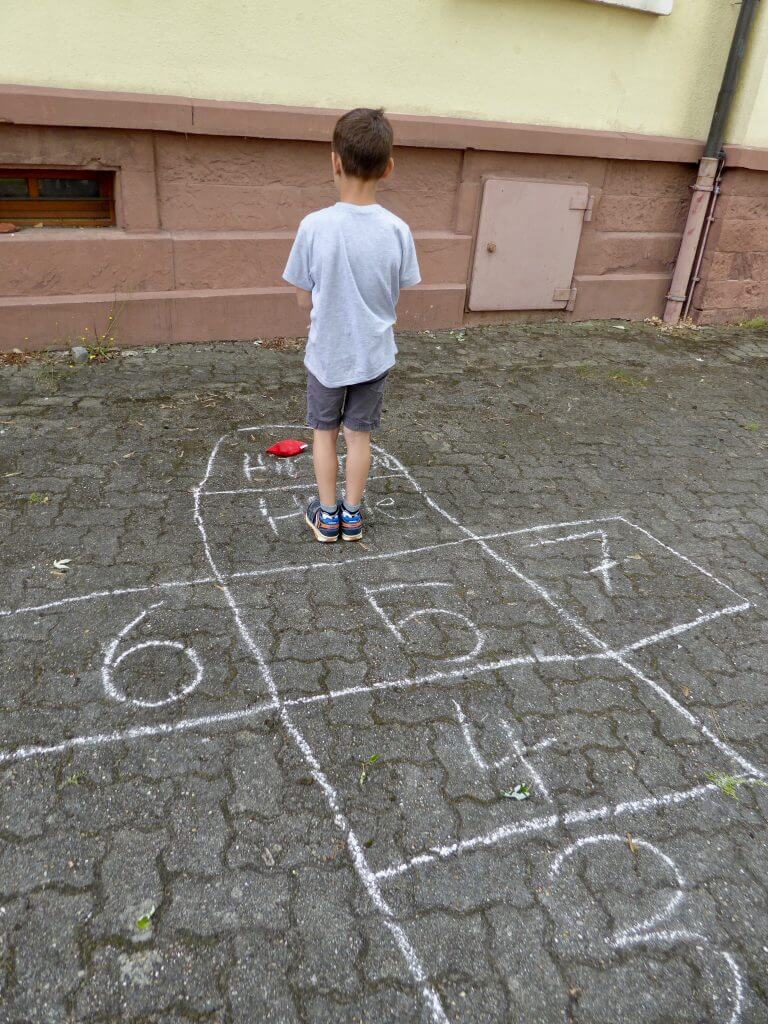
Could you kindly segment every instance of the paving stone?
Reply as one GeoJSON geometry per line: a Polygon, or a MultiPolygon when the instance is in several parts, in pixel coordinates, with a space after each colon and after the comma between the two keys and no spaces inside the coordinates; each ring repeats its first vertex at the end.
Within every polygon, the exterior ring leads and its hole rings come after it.
{"type": "Polygon", "coordinates": [[[267,935],[254,934],[238,937],[235,946],[235,965],[228,978],[227,994],[232,1013],[232,1024],[251,1024],[254,1016],[254,1007],[258,1007],[259,1019],[266,1024],[280,1024],[284,1021],[296,1019],[298,1014],[297,1005],[287,977],[290,955],[285,941],[271,933],[267,935]]]}
{"type": "Polygon", "coordinates": [[[361,986],[356,963],[363,943],[351,911],[350,899],[353,882],[348,871],[321,871],[313,869],[304,869],[298,872],[296,893],[293,904],[293,914],[298,930],[297,937],[301,952],[297,960],[297,983],[304,989],[348,993],[357,992],[361,986]]]}
{"type": "Polygon", "coordinates": [[[285,877],[277,874],[259,875],[252,871],[226,871],[213,880],[179,879],[171,885],[171,905],[163,917],[163,925],[173,932],[180,931],[203,937],[212,937],[232,931],[240,931],[258,926],[276,929],[287,928],[289,886],[285,877]]]}
{"type": "MultiPolygon", "coordinates": [[[[380,438],[434,500],[484,543],[440,515],[402,478],[372,480],[364,543],[320,549],[293,517],[270,527],[254,489],[262,471],[290,489],[266,494],[267,514],[293,512],[312,488],[310,459],[253,470],[266,444],[265,424],[303,421],[302,352],[241,345],[160,347],[77,368],[47,357],[17,367],[0,365],[2,576],[0,619],[0,1024],[433,1023],[437,1001],[450,1022],[766,1024],[768,1017],[765,837],[768,790],[749,775],[767,769],[765,467],[768,433],[768,343],[764,333],[737,329],[661,332],[651,325],[565,324],[551,322],[402,336],[380,438]],[[233,579],[214,576],[193,513],[193,496],[217,439],[247,424],[254,428],[223,441],[205,489],[233,492],[200,498],[209,552],[233,579]],[[105,660],[116,637],[113,658],[142,642],[113,672],[122,701],[105,689],[105,660]],[[744,1007],[736,1014],[735,968],[743,982],[744,1007]],[[508,797],[521,781],[532,785],[527,801],[508,797]],[[272,704],[270,684],[288,701],[282,716],[272,704]],[[197,651],[204,670],[197,680],[186,647],[197,651]],[[271,683],[264,678],[253,648],[262,650],[271,683]]],[[[398,468],[379,453],[376,475],[398,468]]]]}
{"type": "Polygon", "coordinates": [[[108,946],[95,952],[88,977],[78,993],[76,1019],[130,1020],[153,1014],[163,1016],[174,1011],[187,1012],[191,1015],[216,1014],[223,1018],[225,1007],[218,988],[217,977],[222,970],[225,958],[221,949],[208,946],[188,948],[176,943],[165,944],[127,951],[108,946]]]}

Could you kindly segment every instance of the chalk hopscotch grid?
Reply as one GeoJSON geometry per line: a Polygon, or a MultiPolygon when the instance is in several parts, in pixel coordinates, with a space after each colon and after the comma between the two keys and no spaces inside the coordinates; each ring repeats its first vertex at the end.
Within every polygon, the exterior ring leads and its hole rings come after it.
{"type": "Polygon", "coordinates": [[[240,635],[256,661],[269,691],[273,708],[285,730],[299,749],[309,770],[325,797],[336,827],[344,834],[347,848],[358,877],[407,964],[414,982],[435,1024],[448,1024],[448,1020],[439,997],[418,954],[385,898],[369,864],[362,845],[342,809],[338,793],[324,772],[313,750],[290,716],[289,711],[282,702],[268,662],[245,624],[236,601],[224,577],[219,571],[211,550],[200,505],[201,494],[211,474],[219,448],[227,434],[218,441],[211,454],[204,477],[193,493],[194,503],[194,519],[201,536],[207,560],[231,609],[240,635]]]}
{"type": "MultiPolygon", "coordinates": [[[[296,707],[365,695],[388,690],[408,690],[419,686],[453,681],[472,676],[519,666],[565,662],[617,660],[632,652],[679,635],[725,616],[731,616],[750,609],[751,605],[747,600],[702,615],[634,642],[626,647],[579,655],[543,655],[521,656],[478,663],[452,671],[438,671],[405,679],[377,681],[371,684],[347,687],[319,694],[284,700],[285,706],[296,707]]],[[[41,756],[61,754],[70,749],[85,748],[203,729],[267,715],[274,708],[271,700],[233,711],[179,719],[169,722],[72,737],[59,743],[30,745],[0,752],[0,765],[41,756]]],[[[531,533],[616,521],[634,526],[621,516],[607,516],[594,520],[584,520],[542,525],[454,540],[391,552],[349,558],[336,562],[312,562],[299,565],[293,564],[221,575],[224,580],[232,582],[285,573],[318,570],[342,570],[363,563],[400,558],[436,550],[531,533]]],[[[83,602],[218,583],[216,577],[209,576],[186,581],[172,581],[146,586],[97,591],[84,595],[0,612],[0,617],[40,613],[83,602]]],[[[704,570],[716,583],[722,582],[704,570]]]]}
{"type": "Polygon", "coordinates": [[[399,461],[378,447],[376,451],[395,472],[384,476],[404,478],[430,507],[464,534],[461,539],[395,552],[382,553],[334,562],[318,562],[225,574],[219,570],[212,555],[200,506],[201,498],[218,494],[265,493],[271,490],[298,490],[309,484],[216,491],[205,490],[223,441],[237,434],[275,429],[298,429],[293,425],[271,425],[245,428],[220,437],[210,455],[203,480],[193,489],[194,515],[212,575],[187,581],[171,581],[146,587],[118,588],[23,608],[0,611],[0,616],[40,612],[76,602],[215,583],[228,603],[241,638],[256,661],[269,693],[269,700],[237,711],[112,732],[71,738],[58,744],[25,747],[0,753],[0,764],[74,749],[199,729],[275,712],[301,752],[307,766],[323,792],[337,826],[344,834],[352,862],[366,891],[401,952],[434,1022],[448,1021],[441,1003],[414,948],[382,894],[381,883],[420,866],[478,848],[493,846],[520,835],[639,813],[660,806],[671,806],[704,797],[717,789],[714,783],[667,794],[584,811],[545,816],[499,828],[490,833],[432,849],[405,862],[374,872],[341,806],[339,795],[325,774],[315,753],[289,714],[293,708],[390,689],[402,690],[515,666],[566,661],[608,660],[616,663],[657,694],[752,779],[764,779],[766,775],[720,739],[663,688],[628,660],[630,653],[724,616],[746,611],[752,604],[707,570],[620,515],[538,526],[486,535],[475,534],[433,500],[399,461]],[[401,680],[391,680],[293,699],[281,699],[266,659],[247,628],[229,585],[240,580],[289,572],[342,568],[362,562],[396,558],[469,543],[475,544],[513,576],[533,590],[565,622],[598,650],[580,655],[541,655],[504,659],[401,680]],[[625,523],[738,598],[739,602],[614,650],[554,599],[543,586],[526,576],[488,543],[521,534],[596,525],[617,521],[625,523]]]}
{"type": "MultiPolygon", "coordinates": [[[[390,932],[410,970],[412,977],[433,1020],[439,1024],[448,1020],[438,994],[430,982],[428,972],[402,926],[398,923],[383,893],[381,883],[384,879],[372,871],[360,841],[342,810],[339,795],[323,770],[311,746],[291,718],[288,707],[281,700],[267,663],[244,624],[235,599],[219,573],[212,555],[200,508],[200,497],[210,475],[219,447],[225,438],[221,438],[211,454],[205,476],[194,495],[195,519],[201,534],[208,561],[230,605],[243,640],[252,650],[265,678],[277,712],[286,730],[299,748],[314,779],[324,794],[337,826],[344,832],[350,856],[363,886],[386,927],[390,932]]],[[[612,659],[649,687],[680,713],[724,754],[755,776],[762,778],[762,773],[728,745],[723,742],[661,686],[632,665],[625,652],[611,652],[610,647],[591,630],[551,597],[544,587],[528,577],[439,505],[427,494],[399,461],[390,456],[391,461],[398,467],[413,488],[429,506],[459,529],[464,535],[478,543],[481,549],[521,582],[528,586],[566,622],[601,652],[612,655],[612,659]]],[[[281,426],[261,429],[293,429],[281,426]]],[[[709,787],[702,787],[702,794],[709,791],[709,787]]],[[[241,428],[242,433],[254,428],[241,428]]],[[[750,605],[742,600],[741,605],[750,605]]]]}
{"type": "MultiPolygon", "coordinates": [[[[561,523],[546,524],[472,537],[464,537],[401,550],[353,557],[346,557],[335,562],[318,561],[299,564],[293,563],[223,574],[228,581],[236,581],[289,573],[299,573],[312,570],[342,570],[356,564],[400,558],[433,551],[475,543],[479,540],[491,540],[502,539],[526,533],[622,520],[621,516],[615,515],[598,518],[561,523]]],[[[189,580],[169,581],[154,584],[94,591],[84,595],[68,597],[33,605],[28,605],[13,609],[0,609],[0,618],[43,612],[72,604],[115,597],[127,596],[167,589],[180,589],[218,583],[215,576],[204,576],[189,580]]],[[[229,492],[205,492],[202,496],[225,493],[236,495],[244,492],[238,490],[229,492]]]]}
{"type": "MultiPolygon", "coordinates": [[[[637,531],[735,596],[742,597],[733,588],[703,567],[621,515],[614,515],[533,526],[483,535],[467,530],[434,503],[400,462],[381,449],[376,449],[387,463],[398,467],[398,471],[387,475],[402,477],[442,515],[467,534],[463,538],[393,552],[379,553],[332,562],[314,562],[285,565],[225,574],[220,577],[230,582],[286,573],[316,570],[340,570],[362,563],[399,558],[467,544],[487,546],[487,542],[530,533],[542,533],[556,529],[573,529],[619,521],[637,531]]],[[[412,678],[384,681],[285,701],[286,706],[292,707],[353,697],[388,689],[407,689],[512,667],[561,661],[614,660],[636,676],[640,671],[623,663],[632,652],[688,631],[724,616],[734,615],[749,609],[752,603],[743,598],[739,603],[701,615],[695,619],[663,630],[615,651],[599,640],[602,651],[580,656],[564,655],[518,657],[482,663],[453,672],[436,672],[412,678]]],[[[10,751],[0,751],[0,764],[41,756],[60,754],[67,750],[140,739],[200,729],[256,717],[274,710],[272,702],[268,701],[240,710],[70,738],[57,744],[24,746],[10,751]]],[[[171,581],[139,587],[116,588],[15,609],[0,610],[0,617],[42,612],[81,602],[217,583],[218,577],[207,576],[185,581],[171,581]]],[[[734,751],[728,753],[750,774],[762,779],[763,774],[734,751]]],[[[292,425],[258,428],[241,428],[237,433],[270,429],[297,429],[292,425]]],[[[690,712],[674,701],[675,709],[691,720],[690,712]]],[[[221,438],[212,454],[206,480],[221,442],[221,438]]],[[[198,498],[217,492],[205,490],[200,485],[198,498]]],[[[252,490],[245,488],[226,493],[235,494],[252,490]]],[[[653,688],[659,685],[642,677],[653,688]]]]}

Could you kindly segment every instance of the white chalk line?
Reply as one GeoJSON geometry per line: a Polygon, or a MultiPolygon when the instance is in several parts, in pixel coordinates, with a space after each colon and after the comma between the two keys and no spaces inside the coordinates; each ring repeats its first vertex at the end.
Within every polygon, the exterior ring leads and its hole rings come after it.
{"type": "MultiPolygon", "coordinates": [[[[399,467],[412,485],[429,505],[469,536],[474,538],[481,548],[515,577],[526,584],[565,621],[581,635],[603,652],[610,653],[608,644],[554,599],[544,587],[521,572],[516,566],[438,505],[420,486],[403,464],[393,456],[388,456],[393,464],[399,467]]],[[[679,713],[720,751],[750,774],[762,779],[765,775],[732,747],[718,737],[695,716],[658,683],[652,680],[630,662],[625,655],[619,654],[612,658],[639,681],[645,684],[679,713]]],[[[686,557],[682,556],[666,545],[661,545],[731,592],[735,592],[727,585],[686,557]]],[[[622,516],[616,516],[619,520],[634,528],[634,524],[622,516]]],[[[648,531],[638,528],[643,533],[652,538],[648,531]]]]}
{"type": "Polygon", "coordinates": [[[530,546],[539,546],[554,545],[597,537],[600,539],[601,545],[602,562],[597,566],[587,572],[587,574],[600,574],[607,594],[612,595],[613,589],[610,573],[611,569],[617,567],[619,563],[612,559],[608,536],[606,530],[594,530],[581,533],[573,534],[560,538],[542,540],[530,546]]]}
{"type": "Polygon", "coordinates": [[[501,724],[507,735],[510,745],[516,756],[518,761],[527,772],[537,790],[544,798],[551,805],[553,801],[543,779],[530,760],[528,755],[534,751],[525,748],[513,731],[510,723],[506,720],[502,720],[501,724]]]}
{"type": "Polygon", "coordinates": [[[397,583],[371,588],[363,584],[367,600],[388,629],[399,643],[405,643],[405,636],[401,628],[417,618],[424,618],[428,616],[442,616],[460,620],[467,628],[475,634],[475,647],[469,652],[460,656],[443,659],[447,662],[459,663],[472,661],[479,653],[484,645],[486,637],[478,628],[475,623],[462,613],[448,609],[436,607],[421,608],[406,615],[396,621],[392,619],[377,601],[375,595],[383,593],[435,588],[442,589],[453,589],[453,584],[441,581],[416,583],[397,583]]]}
{"type": "Polygon", "coordinates": [[[203,479],[194,492],[194,518],[201,536],[207,560],[230,606],[240,635],[256,661],[272,699],[272,703],[284,728],[299,749],[313,777],[325,796],[335,824],[344,834],[352,862],[367,893],[397,945],[406,963],[435,1024],[449,1024],[439,996],[429,981],[426,970],[404,930],[396,920],[367,861],[363,848],[341,808],[338,794],[323,771],[309,743],[293,722],[287,710],[280,702],[279,693],[267,661],[243,621],[237,603],[219,571],[212,554],[200,509],[200,495],[209,477],[219,448],[226,435],[214,447],[203,479]]]}
{"type": "MultiPolygon", "coordinates": [[[[219,447],[224,438],[220,438],[210,455],[203,482],[194,490],[195,506],[195,520],[201,533],[209,563],[233,613],[238,630],[257,661],[273,698],[266,707],[278,712],[287,730],[301,750],[316,780],[325,793],[337,824],[346,831],[348,847],[358,873],[375,906],[379,909],[387,926],[392,933],[409,967],[435,1020],[446,1020],[439,998],[427,981],[427,976],[408,938],[396,922],[378,887],[377,877],[371,871],[360,844],[340,810],[338,796],[325,776],[311,749],[280,703],[276,688],[266,663],[242,620],[239,609],[212,558],[199,508],[201,494],[209,476],[219,447]]],[[[467,540],[479,543],[486,553],[532,589],[561,617],[578,632],[597,646],[605,656],[613,657],[629,671],[645,682],[651,683],[623,658],[616,658],[615,652],[611,652],[606,644],[553,599],[546,590],[520,572],[506,559],[489,547],[481,537],[468,529],[431,499],[398,460],[392,460],[402,468],[402,474],[429,505],[466,535],[467,540]]],[[[684,556],[679,556],[733,593],[731,588],[684,556]]],[[[575,812],[574,822],[590,820],[596,816],[593,812],[575,812]]],[[[621,520],[631,526],[635,526],[620,515],[596,520],[584,520],[572,525],[579,525],[610,519],[621,520]]],[[[260,428],[240,428],[239,432],[273,428],[268,426],[260,428]]],[[[705,735],[719,745],[717,738],[706,729],[705,735]]],[[[546,527],[539,527],[510,532],[523,533],[546,527]]],[[[677,702],[667,694],[668,701],[679,708],[677,702]]],[[[130,730],[136,735],[143,734],[145,729],[130,730]]],[[[553,524],[548,528],[564,528],[565,524],[553,524]]],[[[702,727],[692,714],[689,720],[702,727]]],[[[704,792],[711,787],[696,787],[704,792]]],[[[163,727],[150,727],[160,732],[163,727]]],[[[669,547],[672,554],[679,554],[669,547]]],[[[654,684],[663,693],[667,692],[654,684]]],[[[175,723],[176,728],[183,723],[175,723]]]]}
{"type": "MultiPolygon", "coordinates": [[[[371,695],[392,690],[406,690],[433,684],[449,683],[485,673],[520,666],[601,660],[605,660],[607,656],[598,652],[579,655],[546,655],[520,656],[466,666],[453,670],[440,671],[396,680],[382,680],[299,697],[283,699],[280,703],[287,708],[297,708],[355,697],[371,695]]],[[[59,754],[76,747],[96,746],[182,731],[187,731],[250,719],[275,710],[274,702],[270,700],[235,711],[218,713],[152,725],[74,737],[54,744],[28,746],[0,752],[0,765],[33,757],[59,754]]]]}
{"type": "MultiPolygon", "coordinates": [[[[272,566],[261,569],[245,570],[223,575],[226,580],[238,580],[319,569],[336,570],[362,563],[400,558],[447,548],[491,540],[503,539],[522,534],[589,524],[596,522],[618,521],[621,517],[616,515],[596,519],[562,523],[546,524],[507,531],[502,531],[476,537],[465,536],[460,538],[400,550],[353,557],[346,557],[336,562],[310,562],[301,564],[289,563],[279,566],[272,566]]],[[[185,581],[169,581],[155,584],[95,591],[84,595],[63,598],[35,605],[22,606],[15,609],[0,609],[0,618],[46,611],[63,606],[94,600],[148,593],[158,590],[184,588],[218,583],[218,577],[207,576],[185,581]]]]}
{"type": "MultiPolygon", "coordinates": [[[[225,579],[236,580],[306,571],[344,569],[357,563],[401,558],[451,547],[502,539],[523,534],[575,527],[614,521],[620,521],[644,534],[676,557],[680,558],[724,588],[741,598],[734,589],[697,564],[659,540],[646,530],[631,522],[623,516],[616,514],[596,518],[546,524],[487,534],[467,536],[457,539],[395,551],[349,558],[336,562],[311,562],[240,571],[226,575],[225,579]]],[[[83,595],[68,597],[33,605],[28,605],[13,609],[0,609],[0,618],[37,613],[84,602],[150,593],[167,589],[182,589],[217,583],[216,577],[207,576],[178,581],[166,581],[154,584],[94,591],[83,595]]],[[[622,649],[623,654],[657,642],[669,635],[674,635],[724,614],[732,614],[755,606],[745,599],[742,604],[717,611],[708,616],[664,630],[622,649]]]]}
{"type": "Polygon", "coordinates": [[[728,591],[741,600],[746,600],[746,598],[731,586],[697,563],[690,558],[663,542],[644,528],[638,525],[621,515],[614,517],[647,537],[656,544],[664,549],[679,559],[685,562],[720,586],[728,591]]]}
{"type": "Polygon", "coordinates": [[[215,578],[208,576],[185,581],[172,581],[155,584],[95,591],[83,595],[64,598],[34,605],[21,606],[15,609],[0,609],[0,618],[46,611],[65,606],[96,600],[150,593],[158,590],[184,588],[215,583],[215,578]]]}
{"type": "MultiPolygon", "coordinates": [[[[251,718],[272,709],[271,703],[230,712],[179,720],[174,722],[74,737],[58,743],[29,745],[9,751],[0,751],[0,765],[33,757],[59,754],[78,747],[103,745],[207,727],[251,718]]],[[[464,668],[454,673],[436,672],[411,679],[378,682],[368,685],[354,686],[288,701],[288,706],[297,706],[353,697],[391,689],[407,689],[465,676],[501,670],[515,666],[554,663],[559,661],[620,660],[627,653],[627,649],[575,656],[561,655],[508,658],[464,668]]],[[[288,566],[238,573],[222,578],[234,580],[255,575],[266,575],[274,572],[344,567],[350,563],[393,557],[449,546],[495,539],[532,532],[563,528],[613,520],[624,520],[620,515],[598,519],[549,524],[475,537],[469,537],[392,554],[379,554],[337,563],[309,563],[303,566],[288,566]]],[[[752,607],[747,603],[717,611],[653,635],[631,645],[633,649],[659,642],[671,635],[678,635],[701,624],[752,607]]],[[[17,611],[46,610],[52,606],[99,597],[139,593],[166,587],[189,586],[215,582],[216,578],[208,577],[186,583],[172,582],[148,587],[99,592],[80,598],[73,598],[17,611]]],[[[753,774],[763,774],[745,761],[742,766],[753,774]]],[[[634,667],[623,663],[626,669],[635,674],[634,667]]],[[[714,735],[703,725],[708,739],[714,735]]],[[[680,706],[686,717],[690,713],[680,706]]]]}
{"type": "Polygon", "coordinates": [[[703,614],[691,621],[668,628],[650,636],[639,640],[616,651],[617,657],[624,657],[630,653],[644,648],[648,646],[679,635],[705,624],[712,622],[723,616],[731,616],[749,610],[752,606],[751,602],[746,601],[738,605],[734,605],[703,614]]]}
{"type": "MultiPolygon", "coordinates": [[[[720,791],[714,783],[706,783],[684,790],[675,791],[659,796],[643,798],[595,808],[548,815],[503,825],[489,832],[450,844],[436,846],[401,863],[392,865],[376,872],[376,877],[381,880],[397,878],[415,869],[477,850],[494,847],[506,841],[554,830],[559,827],[578,826],[597,821],[604,821],[643,813],[663,807],[680,805],[720,791]]],[[[750,780],[745,778],[745,783],[749,784],[750,780]]]]}
{"type": "Polygon", "coordinates": [[[647,686],[674,709],[715,746],[719,751],[741,767],[748,774],[764,780],[766,775],[727,743],[722,740],[691,712],[658,683],[651,679],[629,662],[626,658],[619,656],[615,661],[647,686]]]}
{"type": "Polygon", "coordinates": [[[72,737],[55,744],[40,744],[17,748],[9,751],[0,751],[0,766],[33,758],[67,753],[72,750],[114,744],[162,735],[170,735],[230,723],[238,722],[248,718],[274,711],[274,704],[270,701],[250,708],[144,726],[131,727],[127,729],[72,737]]]}
{"type": "MultiPolygon", "coordinates": [[[[615,931],[613,938],[617,944],[628,945],[632,943],[637,934],[651,931],[670,917],[684,899],[685,880],[676,863],[653,844],[645,840],[633,837],[633,846],[650,851],[654,856],[658,856],[674,874],[678,887],[662,909],[645,920],[633,926],[615,931]]],[[[627,844],[627,837],[614,834],[602,834],[581,838],[572,843],[559,853],[552,862],[548,874],[550,882],[558,875],[564,862],[580,849],[604,843],[612,843],[627,844]]]]}
{"type": "MultiPolygon", "coordinates": [[[[540,654],[511,657],[462,667],[451,671],[441,671],[395,680],[384,680],[332,690],[328,692],[286,699],[282,703],[287,707],[300,707],[350,698],[370,695],[391,690],[405,690],[462,679],[516,667],[595,661],[617,661],[621,656],[620,650],[572,655],[562,654],[546,655],[540,654]]],[[[0,752],[0,765],[35,757],[61,754],[71,749],[112,744],[159,735],[165,735],[247,720],[274,710],[274,704],[270,701],[235,711],[219,713],[152,725],[79,736],[50,745],[36,744],[0,752]]]]}

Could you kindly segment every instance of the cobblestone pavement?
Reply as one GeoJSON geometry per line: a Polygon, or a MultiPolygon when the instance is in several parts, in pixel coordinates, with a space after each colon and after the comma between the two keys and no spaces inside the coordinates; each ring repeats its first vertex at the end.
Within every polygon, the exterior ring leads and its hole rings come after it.
{"type": "Polygon", "coordinates": [[[76,368],[51,359],[0,368],[1,590],[0,610],[0,1023],[129,1022],[146,1024],[292,1022],[750,1023],[768,1021],[768,929],[766,599],[768,336],[743,330],[664,335],[651,326],[547,325],[403,336],[368,497],[370,527],[362,544],[319,547],[303,529],[299,506],[311,489],[310,458],[278,463],[260,454],[302,417],[301,352],[246,344],[158,349],[76,368]]]}

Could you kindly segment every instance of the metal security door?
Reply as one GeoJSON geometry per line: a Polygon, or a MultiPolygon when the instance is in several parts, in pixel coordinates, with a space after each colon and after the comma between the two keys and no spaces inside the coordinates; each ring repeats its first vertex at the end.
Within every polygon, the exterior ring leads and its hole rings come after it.
{"type": "Polygon", "coordinates": [[[570,309],[576,294],[572,288],[573,273],[583,222],[589,215],[590,201],[588,185],[521,179],[489,179],[485,183],[475,253],[469,303],[470,311],[570,309]]]}

